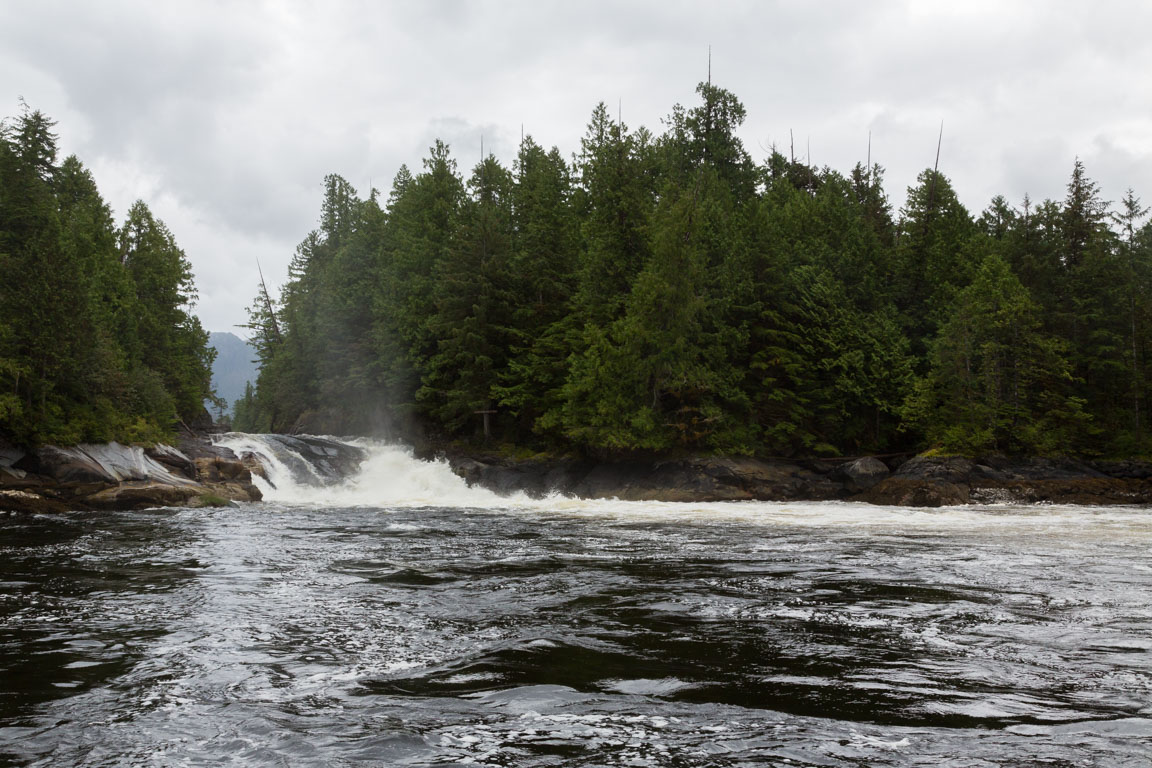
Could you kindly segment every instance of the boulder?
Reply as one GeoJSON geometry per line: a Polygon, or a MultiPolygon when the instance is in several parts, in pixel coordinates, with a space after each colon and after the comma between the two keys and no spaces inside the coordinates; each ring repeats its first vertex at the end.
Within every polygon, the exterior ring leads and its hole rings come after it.
{"type": "Polygon", "coordinates": [[[787,461],[744,458],[710,458],[685,461],[687,471],[699,474],[704,483],[711,482],[715,490],[714,500],[830,500],[842,495],[841,488],[830,477],[808,466],[787,461]]]}
{"type": "Polygon", "coordinates": [[[13,466],[22,459],[27,453],[0,437],[0,470],[8,470],[10,474],[16,475],[25,471],[13,466]]]}
{"type": "MultiPolygon", "coordinates": [[[[196,483],[191,477],[175,473],[168,467],[147,455],[144,448],[137,446],[127,446],[115,442],[106,444],[81,444],[71,447],[43,446],[37,450],[33,462],[35,472],[57,483],[73,485],[112,484],[131,481],[151,481],[174,485],[191,485],[196,483]]],[[[174,455],[168,458],[175,462],[174,455]]],[[[22,463],[29,461],[26,456],[22,463]]]]}
{"type": "Polygon", "coordinates": [[[262,493],[258,487],[251,483],[237,482],[229,482],[205,483],[203,487],[206,493],[221,496],[232,501],[262,501],[262,493]]]}
{"type": "Polygon", "coordinates": [[[27,488],[43,485],[43,478],[20,468],[0,466],[0,487],[7,488],[27,488]]]}
{"type": "Polygon", "coordinates": [[[90,507],[103,510],[126,510],[185,505],[205,492],[204,488],[198,486],[176,485],[154,482],[129,481],[84,497],[83,502],[90,507]]]}
{"type": "MultiPolygon", "coordinates": [[[[191,485],[195,482],[192,477],[174,473],[169,467],[148,456],[143,447],[137,445],[127,446],[114,442],[105,444],[82,444],[75,447],[99,464],[118,482],[147,480],[174,485],[191,485]]],[[[170,461],[175,461],[177,452],[165,446],[168,450],[164,453],[170,461]]]]}
{"type": "Polygon", "coordinates": [[[258,501],[262,494],[252,483],[249,467],[228,450],[211,446],[207,440],[188,440],[195,454],[202,457],[194,460],[187,452],[165,445],[145,447],[118,444],[83,444],[69,447],[43,446],[32,454],[20,455],[14,450],[4,452],[0,475],[0,490],[11,493],[0,503],[0,509],[12,510],[109,509],[132,509],[193,504],[202,495],[215,495],[229,500],[258,501]]]}
{"type": "Polygon", "coordinates": [[[204,491],[218,495],[230,500],[241,501],[258,501],[262,499],[262,493],[252,482],[251,472],[245,462],[239,460],[216,457],[202,457],[195,460],[198,479],[204,491]]]}
{"type": "Polygon", "coordinates": [[[251,473],[247,465],[238,459],[215,458],[200,458],[194,461],[198,478],[202,483],[227,482],[251,483],[251,473]]]}
{"type": "MultiPolygon", "coordinates": [[[[573,486],[588,473],[593,465],[570,459],[531,459],[521,460],[492,456],[477,458],[466,456],[452,456],[447,458],[451,469],[470,486],[476,485],[500,494],[523,493],[533,497],[541,497],[554,492],[571,494],[573,486]]],[[[436,460],[436,456],[427,456],[422,460],[436,460]]]]}
{"type": "Polygon", "coordinates": [[[119,481],[105,467],[78,448],[64,448],[49,445],[38,448],[33,459],[35,472],[59,483],[94,484],[113,484],[119,481]]]}
{"type": "Polygon", "coordinates": [[[1122,461],[1099,461],[1089,464],[1092,468],[1107,476],[1119,479],[1152,480],[1152,463],[1133,460],[1124,460],[1122,461]]]}
{"type": "Polygon", "coordinates": [[[862,501],[880,505],[924,507],[935,507],[965,504],[970,501],[970,488],[966,485],[952,483],[927,481],[923,479],[892,475],[866,491],[850,498],[854,501],[862,501]]]}
{"type": "Polygon", "coordinates": [[[182,454],[194,461],[203,458],[218,458],[237,459],[236,455],[231,449],[213,444],[206,436],[184,433],[179,436],[175,447],[182,454]]]}
{"type": "Polygon", "coordinates": [[[837,467],[830,477],[844,485],[846,491],[850,493],[858,493],[871,488],[889,476],[890,472],[887,466],[877,458],[871,457],[863,457],[837,467]]]}
{"type": "Polygon", "coordinates": [[[65,512],[69,509],[68,505],[56,499],[45,497],[38,494],[20,490],[0,489],[0,511],[39,514],[52,514],[65,512]]]}
{"type": "Polygon", "coordinates": [[[145,455],[154,461],[173,472],[191,479],[196,477],[196,466],[192,459],[176,448],[163,444],[156,444],[145,449],[145,455]]]}
{"type": "Polygon", "coordinates": [[[257,456],[250,452],[245,452],[240,457],[240,461],[249,472],[251,476],[258,476],[268,482],[268,478],[267,469],[257,456]]]}
{"type": "Polygon", "coordinates": [[[853,497],[852,500],[884,505],[934,507],[969,503],[971,494],[971,480],[974,464],[971,460],[960,457],[915,457],[905,462],[892,474],[865,491],[853,497]]]}
{"type": "MultiPolygon", "coordinates": [[[[310,464],[316,472],[326,483],[339,481],[356,473],[368,453],[359,447],[326,438],[307,435],[268,435],[270,440],[288,449],[310,464]]],[[[288,457],[280,455],[282,460],[288,457]]]]}

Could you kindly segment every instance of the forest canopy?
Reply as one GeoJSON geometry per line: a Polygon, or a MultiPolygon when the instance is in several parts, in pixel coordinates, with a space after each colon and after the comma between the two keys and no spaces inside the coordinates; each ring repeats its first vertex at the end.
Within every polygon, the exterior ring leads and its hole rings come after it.
{"type": "MultiPolygon", "coordinates": [[[[845,455],[935,448],[966,453],[1133,455],[1148,453],[1148,343],[1152,330],[1152,246],[1146,208],[1131,190],[1117,205],[1107,202],[1076,158],[1063,200],[992,200],[981,213],[969,212],[940,168],[924,169],[896,209],[885,192],[883,167],[863,162],[845,172],[811,166],[774,150],[755,161],[737,136],[746,111],[734,93],[701,82],[695,106],[673,106],[660,134],[627,126],[597,105],[573,158],[524,137],[510,168],[490,154],[465,174],[444,142],[436,141],[416,172],[402,166],[385,198],[373,188],[363,197],[340,175],[326,177],[318,227],[300,242],[279,296],[258,285],[249,325],[261,367],[259,381],[237,404],[235,426],[246,430],[363,433],[609,455],[691,452],[786,456],[845,455]]],[[[54,259],[82,259],[88,251],[120,254],[119,268],[91,269],[100,279],[49,288],[95,317],[92,342],[71,337],[78,329],[12,323],[31,310],[6,303],[0,343],[5,418],[15,424],[49,416],[52,431],[77,432],[76,409],[52,416],[52,403],[81,403],[70,350],[100,356],[101,382],[83,388],[87,410],[106,408],[150,419],[191,407],[203,361],[194,318],[144,313],[119,303],[151,295],[127,256],[134,247],[168,255],[167,285],[183,286],[160,303],[188,294],[169,234],[145,237],[146,209],[119,231],[70,219],[57,170],[37,172],[35,143],[21,137],[26,118],[6,130],[5,181],[40,190],[18,200],[43,220],[35,246],[54,259]],[[173,326],[181,333],[161,345],[140,340],[173,326]],[[35,332],[55,340],[48,348],[27,337],[35,332]]],[[[6,260],[31,251],[4,246],[6,260]]]]}
{"type": "Polygon", "coordinates": [[[262,366],[258,384],[237,406],[236,426],[252,430],[372,432],[476,442],[487,421],[492,441],[530,448],[607,455],[685,451],[784,456],[860,454],[929,448],[968,453],[1131,455],[1148,452],[1148,344],[1152,336],[1152,237],[1141,201],[1130,190],[1118,206],[1104,201],[1080,160],[1073,161],[1065,199],[1011,203],[998,196],[978,215],[966,210],[944,173],[926,168],[895,211],[884,189],[884,168],[859,162],[846,173],[810,166],[775,151],[757,164],[736,135],[746,110],[730,91],[702,82],[695,107],[674,106],[661,135],[626,126],[598,104],[571,161],[525,137],[510,169],[489,154],[463,177],[446,144],[437,141],[416,174],[402,166],[385,201],[374,188],[364,199],[340,176],[327,176],[319,226],[299,244],[280,297],[260,285],[249,322],[262,366]]]}
{"type": "Polygon", "coordinates": [[[210,372],[214,351],[192,308],[197,296],[190,264],[169,230],[142,202],[135,202],[118,228],[91,174],[74,155],[59,161],[53,121],[24,104],[20,115],[0,122],[0,437],[22,446],[117,440],[150,442],[170,438],[179,422],[198,419],[211,395],[210,372]]]}

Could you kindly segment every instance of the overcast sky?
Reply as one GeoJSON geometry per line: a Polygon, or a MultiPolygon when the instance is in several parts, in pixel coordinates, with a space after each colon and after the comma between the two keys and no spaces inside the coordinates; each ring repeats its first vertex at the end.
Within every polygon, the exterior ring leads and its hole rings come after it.
{"type": "Polygon", "coordinates": [[[887,167],[886,189],[898,208],[919,171],[932,163],[940,122],[945,123],[941,168],[974,215],[995,195],[1061,199],[1076,155],[1109,200],[1118,200],[1129,187],[1152,202],[1152,2],[956,2],[767,2],[430,2],[63,2],[6,0],[0,6],[0,116],[17,114],[19,96],[56,120],[63,154],[75,153],[90,168],[119,221],[135,199],[142,199],[166,222],[193,264],[200,295],[197,311],[209,330],[235,330],[256,290],[258,257],[271,284],[282,283],[295,246],[318,222],[323,176],[338,172],[365,195],[370,184],[386,193],[402,162],[416,170],[435,137],[448,141],[465,175],[479,157],[479,143],[510,164],[523,127],[540,143],[572,154],[597,101],[622,109],[624,122],[656,131],[674,104],[695,105],[694,87],[707,75],[707,50],[711,44],[713,82],[734,92],[748,109],[742,139],[758,162],[773,144],[786,152],[792,130],[797,156],[845,172],[865,157],[871,131],[873,160],[887,167]]]}

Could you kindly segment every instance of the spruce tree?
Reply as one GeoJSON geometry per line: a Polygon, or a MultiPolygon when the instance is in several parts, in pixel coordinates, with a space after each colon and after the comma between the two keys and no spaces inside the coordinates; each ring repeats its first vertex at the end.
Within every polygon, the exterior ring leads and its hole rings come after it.
{"type": "Polygon", "coordinates": [[[508,364],[495,391],[500,403],[514,419],[516,440],[531,441],[533,433],[557,435],[563,402],[562,390],[568,369],[568,359],[578,329],[573,321],[578,245],[578,227],[571,204],[572,187],[569,169],[556,148],[547,153],[529,137],[522,142],[515,170],[512,194],[512,248],[508,265],[510,312],[510,344],[508,364]]]}
{"type": "Polygon", "coordinates": [[[130,209],[126,220],[119,232],[121,255],[135,290],[136,337],[139,343],[138,356],[141,366],[134,375],[143,412],[159,420],[166,418],[164,411],[172,408],[168,418],[189,421],[200,417],[204,410],[204,402],[211,393],[211,366],[216,351],[208,345],[208,335],[191,310],[197,296],[190,264],[165,224],[154,217],[144,202],[138,200],[130,209]],[[171,399],[166,402],[159,394],[163,392],[171,399]]]}
{"type": "Polygon", "coordinates": [[[450,433],[463,434],[469,426],[492,421],[478,418],[478,412],[495,411],[496,387],[507,362],[510,319],[509,267],[512,245],[512,176],[491,155],[476,167],[468,184],[469,194],[460,213],[460,224],[446,257],[435,263],[434,310],[427,320],[427,330],[436,347],[422,367],[422,385],[416,396],[418,402],[450,433]]]}
{"type": "Polygon", "coordinates": [[[931,349],[931,367],[909,402],[907,417],[922,428],[929,440],[949,450],[967,453],[1002,452],[1058,453],[1083,444],[1091,429],[1090,418],[1083,410],[1084,401],[1076,397],[1064,342],[1043,332],[1039,308],[1000,256],[989,252],[972,283],[960,292],[931,349]]]}

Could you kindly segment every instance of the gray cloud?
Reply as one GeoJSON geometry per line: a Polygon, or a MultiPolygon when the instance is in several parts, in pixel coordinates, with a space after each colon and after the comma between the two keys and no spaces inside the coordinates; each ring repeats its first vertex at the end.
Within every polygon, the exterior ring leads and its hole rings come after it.
{"type": "Polygon", "coordinates": [[[121,213],[140,196],[169,224],[195,266],[201,295],[199,311],[209,329],[226,329],[240,321],[255,289],[257,257],[273,284],[282,281],[295,245],[317,222],[323,175],[338,172],[366,194],[369,183],[386,192],[401,163],[417,169],[435,137],[449,142],[465,176],[479,156],[479,144],[510,163],[523,126],[539,142],[572,153],[598,100],[620,109],[627,124],[657,130],[674,103],[693,104],[695,84],[706,76],[707,45],[712,45],[714,81],[739,95],[749,112],[742,136],[758,158],[771,143],[785,150],[792,130],[798,154],[843,171],[864,159],[871,130],[874,159],[887,167],[888,194],[898,207],[919,171],[932,163],[940,121],[945,123],[941,165],[970,209],[977,214],[994,194],[1061,198],[1074,156],[1080,156],[1108,199],[1117,200],[1129,186],[1152,197],[1152,114],[1143,77],[1152,64],[1152,47],[1146,41],[1152,7],[1138,2],[882,2],[589,2],[578,4],[447,0],[415,3],[156,3],[17,2],[0,5],[0,95],[13,113],[20,95],[58,120],[63,147],[89,164],[109,202],[121,213]]]}

